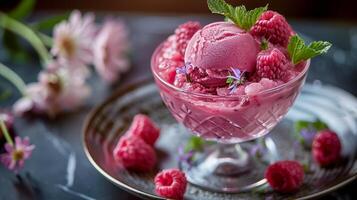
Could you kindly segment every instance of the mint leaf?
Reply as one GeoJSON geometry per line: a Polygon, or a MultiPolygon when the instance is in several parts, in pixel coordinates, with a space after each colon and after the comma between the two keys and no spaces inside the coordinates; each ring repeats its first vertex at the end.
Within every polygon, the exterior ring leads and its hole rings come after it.
{"type": "Polygon", "coordinates": [[[187,143],[184,149],[185,152],[194,151],[201,151],[203,148],[204,143],[205,145],[205,141],[202,139],[198,137],[194,136],[192,136],[187,142],[187,143]]]}
{"type": "Polygon", "coordinates": [[[296,64],[296,58],[298,54],[305,45],[304,41],[297,35],[295,35],[291,37],[287,48],[288,50],[288,52],[293,63],[296,64]]]}
{"type": "Polygon", "coordinates": [[[267,50],[269,47],[269,43],[264,37],[261,42],[260,48],[262,49],[260,50],[267,50]]]}
{"type": "Polygon", "coordinates": [[[229,71],[229,75],[226,81],[227,84],[231,85],[234,81],[234,79],[230,76],[232,76],[230,72],[229,71]]]}
{"type": "Polygon", "coordinates": [[[220,14],[226,16],[228,19],[231,14],[232,12],[233,14],[233,9],[234,9],[231,5],[227,4],[224,0],[208,0],[207,3],[208,3],[208,7],[211,11],[213,13],[220,14]]]}
{"type": "Polygon", "coordinates": [[[301,120],[296,121],[294,125],[295,132],[299,133],[300,132],[304,129],[315,129],[317,131],[324,130],[329,128],[327,124],[318,119],[314,121],[313,122],[301,120]]]}
{"type": "Polygon", "coordinates": [[[327,129],[329,128],[327,124],[319,120],[316,120],[316,121],[312,123],[312,126],[318,131],[322,130],[327,129]]]}
{"type": "Polygon", "coordinates": [[[311,123],[312,122],[301,120],[299,120],[295,122],[294,127],[295,132],[298,133],[302,130],[305,129],[309,128],[309,127],[311,123]]]}
{"type": "Polygon", "coordinates": [[[252,10],[247,11],[247,9],[242,5],[243,6],[233,7],[234,6],[228,4],[223,0],[207,0],[208,6],[212,13],[220,14],[224,16],[241,28],[248,31],[256,22],[262,13],[267,10],[268,6],[256,8],[252,10]]]}
{"type": "Polygon", "coordinates": [[[261,14],[267,10],[268,6],[268,3],[265,7],[261,7],[253,9],[253,10],[248,11],[247,12],[244,6],[242,6],[244,9],[243,8],[241,12],[243,13],[242,16],[243,16],[242,21],[242,25],[240,25],[240,27],[246,30],[248,30],[254,25],[261,15],[261,14]]]}
{"type": "Polygon", "coordinates": [[[228,17],[224,17],[224,21],[233,23],[228,17]]]}
{"type": "Polygon", "coordinates": [[[308,47],[309,49],[313,49],[316,53],[318,55],[323,53],[327,53],[327,52],[332,45],[332,44],[326,41],[315,41],[311,43],[310,43],[308,47]]]}
{"type": "Polygon", "coordinates": [[[232,84],[234,81],[234,79],[230,77],[228,77],[226,81],[227,84],[232,84]]]}
{"type": "Polygon", "coordinates": [[[297,64],[304,60],[320,55],[327,52],[332,45],[331,43],[324,41],[316,41],[311,43],[307,46],[301,37],[297,35],[293,35],[290,39],[288,46],[288,52],[293,63],[293,64],[297,64]]]}

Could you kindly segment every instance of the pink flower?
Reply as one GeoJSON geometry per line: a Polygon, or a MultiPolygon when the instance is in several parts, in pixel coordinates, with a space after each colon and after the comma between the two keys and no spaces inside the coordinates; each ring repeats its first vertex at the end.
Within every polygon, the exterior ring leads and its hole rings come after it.
{"type": "Polygon", "coordinates": [[[15,137],[15,144],[11,145],[8,143],[5,144],[5,148],[6,152],[5,154],[0,155],[0,161],[9,169],[13,171],[18,172],[24,165],[25,160],[29,158],[30,157],[32,152],[35,147],[34,145],[30,145],[29,139],[30,138],[26,137],[22,140],[20,137],[15,137]]]}
{"type": "Polygon", "coordinates": [[[73,71],[66,67],[52,67],[58,64],[54,64],[39,74],[38,82],[27,85],[26,92],[27,96],[23,97],[14,104],[14,112],[18,115],[22,115],[28,112],[38,114],[46,114],[51,117],[53,117],[63,111],[71,111],[81,106],[90,94],[90,89],[86,83],[86,76],[80,71],[73,71]]]}
{"type": "Polygon", "coordinates": [[[129,48],[127,28],[123,22],[118,20],[107,20],[95,39],[93,47],[94,59],[94,64],[98,72],[103,79],[109,83],[113,83],[119,79],[120,73],[126,72],[129,68],[129,62],[126,54],[129,48]]]}
{"type": "MultiPolygon", "coordinates": [[[[62,110],[70,111],[77,108],[83,104],[85,100],[89,97],[91,91],[89,86],[86,84],[86,80],[79,74],[73,73],[70,71],[63,69],[57,71],[56,75],[57,75],[61,85],[60,84],[61,88],[53,96],[55,97],[54,101],[56,106],[57,106],[62,110]]],[[[50,74],[43,74],[39,81],[46,83],[49,83],[48,79],[50,74]]]]}
{"type": "Polygon", "coordinates": [[[82,16],[79,11],[75,10],[71,14],[68,21],[64,21],[55,26],[54,31],[54,44],[51,50],[52,54],[58,57],[60,63],[68,63],[68,66],[82,66],[91,63],[93,58],[91,49],[92,45],[96,32],[96,27],[94,23],[94,15],[88,14],[82,16]]]}

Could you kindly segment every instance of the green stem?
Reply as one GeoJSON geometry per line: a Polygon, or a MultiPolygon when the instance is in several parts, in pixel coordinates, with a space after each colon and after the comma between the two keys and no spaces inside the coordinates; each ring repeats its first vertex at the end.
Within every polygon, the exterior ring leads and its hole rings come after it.
{"type": "Polygon", "coordinates": [[[6,127],[4,120],[1,118],[0,117],[0,122],[1,130],[7,142],[8,143],[12,146],[14,145],[13,141],[6,127]]]}
{"type": "Polygon", "coordinates": [[[13,71],[12,70],[1,63],[0,64],[0,75],[2,76],[14,85],[20,92],[24,97],[26,94],[26,89],[25,91],[26,85],[22,79],[13,71]]]}
{"type": "Polygon", "coordinates": [[[46,63],[50,60],[51,56],[50,54],[41,40],[35,32],[24,24],[10,17],[4,13],[0,11],[0,27],[1,27],[8,30],[13,32],[21,36],[29,42],[35,49],[38,53],[43,62],[46,63]]]}
{"type": "Polygon", "coordinates": [[[45,46],[50,47],[54,46],[53,45],[53,39],[49,36],[45,34],[38,31],[35,32],[38,34],[38,35],[40,39],[41,39],[45,46]]]}

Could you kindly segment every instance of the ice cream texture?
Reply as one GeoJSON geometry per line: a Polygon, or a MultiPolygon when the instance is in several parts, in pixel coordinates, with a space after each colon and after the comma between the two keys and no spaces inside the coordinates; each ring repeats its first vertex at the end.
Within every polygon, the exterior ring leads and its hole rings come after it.
{"type": "MultiPolygon", "coordinates": [[[[309,58],[325,53],[331,46],[330,42],[318,41],[307,44],[293,31],[284,17],[279,13],[267,10],[267,6],[248,11],[244,6],[234,7],[227,4],[223,1],[208,1],[210,10],[214,13],[225,15],[230,21],[222,21],[209,24],[200,29],[196,29],[194,34],[179,35],[173,34],[157,48],[152,57],[151,66],[157,86],[164,102],[175,118],[182,123],[195,134],[206,139],[230,143],[235,143],[250,140],[266,134],[280,121],[292,105],[304,83],[310,62],[309,58]],[[186,38],[187,46],[183,56],[181,47],[182,38],[186,38]]],[[[191,29],[189,24],[180,28],[180,33],[192,33],[191,29]]]]}
{"type": "Polygon", "coordinates": [[[254,95],[260,92],[277,86],[285,83],[295,78],[305,68],[301,64],[294,66],[289,60],[286,48],[267,42],[268,50],[261,49],[261,45],[262,41],[258,38],[253,36],[249,31],[242,29],[232,22],[221,21],[209,24],[198,30],[187,42],[187,47],[184,56],[178,52],[176,43],[175,34],[171,35],[164,43],[158,57],[158,74],[167,82],[186,91],[204,94],[209,94],[221,96],[242,95],[254,95]],[[241,76],[236,78],[232,83],[227,83],[227,77],[233,74],[233,69],[240,72],[241,76]],[[285,76],[265,76],[277,72],[285,76]]]}
{"type": "Polygon", "coordinates": [[[222,1],[213,1],[208,1],[210,10],[214,13],[222,14],[230,20],[211,23],[203,27],[197,22],[187,22],[179,26],[174,32],[163,44],[157,57],[158,65],[157,74],[170,84],[189,92],[222,96],[254,95],[289,82],[297,78],[306,67],[306,61],[310,58],[327,52],[331,44],[324,41],[313,42],[308,45],[297,35],[283,16],[275,11],[267,10],[267,6],[254,9],[249,11],[243,5],[235,8],[222,1]]]}
{"type": "Polygon", "coordinates": [[[185,62],[190,63],[194,66],[204,69],[219,70],[231,68],[229,67],[237,68],[242,71],[253,72],[255,68],[257,55],[260,49],[258,44],[252,35],[230,22],[216,22],[207,25],[197,32],[194,35],[188,44],[185,54],[185,62]]]}

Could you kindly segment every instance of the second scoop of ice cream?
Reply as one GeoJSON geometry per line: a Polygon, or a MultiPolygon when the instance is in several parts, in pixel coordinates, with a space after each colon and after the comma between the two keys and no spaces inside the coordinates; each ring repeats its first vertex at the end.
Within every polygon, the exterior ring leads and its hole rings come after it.
{"type": "Polygon", "coordinates": [[[259,46],[255,39],[250,34],[229,22],[215,22],[207,25],[197,32],[194,35],[188,44],[185,54],[185,62],[190,63],[194,66],[204,69],[227,69],[231,67],[236,68],[242,71],[253,72],[256,65],[256,58],[259,51],[259,46]]]}

